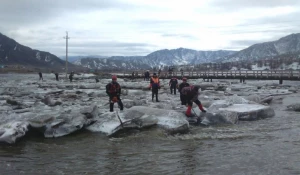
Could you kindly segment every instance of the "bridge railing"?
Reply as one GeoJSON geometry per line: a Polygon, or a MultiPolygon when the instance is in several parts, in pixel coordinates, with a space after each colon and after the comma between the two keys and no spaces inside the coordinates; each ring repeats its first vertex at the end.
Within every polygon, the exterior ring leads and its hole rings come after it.
{"type": "MultiPolygon", "coordinates": [[[[189,77],[199,77],[203,78],[208,77],[216,77],[214,78],[221,77],[246,77],[244,78],[251,77],[264,78],[273,77],[278,78],[282,77],[289,78],[300,78],[300,71],[298,70],[236,70],[234,71],[182,71],[184,72],[176,71],[170,72],[164,71],[160,72],[159,76],[163,78],[168,78],[173,76],[180,77],[188,76],[189,77]]],[[[132,72],[126,71],[124,72],[118,72],[112,73],[123,77],[132,77],[132,72]]],[[[137,78],[143,78],[144,76],[144,72],[139,71],[135,71],[137,72],[134,72],[134,77],[137,78]]],[[[153,72],[150,72],[150,76],[152,76],[153,72]]]]}

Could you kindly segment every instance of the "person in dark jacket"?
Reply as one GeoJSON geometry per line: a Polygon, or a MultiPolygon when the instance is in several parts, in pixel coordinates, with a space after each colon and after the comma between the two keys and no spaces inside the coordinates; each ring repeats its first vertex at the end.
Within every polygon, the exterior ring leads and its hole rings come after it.
{"type": "Polygon", "coordinates": [[[41,72],[37,73],[39,74],[39,80],[43,80],[43,77],[41,72]]]}
{"type": "Polygon", "coordinates": [[[171,94],[173,94],[173,90],[175,95],[176,95],[176,88],[178,84],[177,78],[173,77],[174,78],[171,78],[169,82],[170,90],[171,94]]]}
{"type": "Polygon", "coordinates": [[[121,90],[121,88],[118,82],[117,81],[117,77],[118,76],[114,75],[112,77],[112,82],[108,83],[106,86],[106,92],[109,97],[110,108],[110,112],[113,112],[114,103],[118,103],[119,106],[121,111],[123,110],[123,104],[120,98],[121,90]]]}
{"type": "Polygon", "coordinates": [[[56,81],[59,81],[59,74],[57,72],[55,73],[56,81]]]}
{"type": "Polygon", "coordinates": [[[188,82],[187,84],[187,78],[184,77],[182,80],[182,83],[179,84],[178,89],[178,90],[180,94],[181,105],[186,105],[186,100],[185,102],[184,96],[181,92],[181,90],[185,87],[190,86],[188,82]]]}
{"type": "Polygon", "coordinates": [[[146,72],[146,81],[149,81],[150,78],[150,74],[148,69],[146,72]]]}
{"type": "Polygon", "coordinates": [[[206,112],[206,111],[203,107],[201,103],[198,99],[199,92],[198,91],[200,87],[196,85],[195,86],[191,86],[185,87],[181,90],[181,94],[182,93],[184,98],[188,105],[188,107],[185,114],[186,114],[187,117],[191,117],[191,111],[193,103],[193,102],[197,104],[199,108],[202,112],[206,112]]]}
{"type": "Polygon", "coordinates": [[[74,74],[72,71],[69,76],[70,83],[71,82],[72,82],[74,74]]]}
{"type": "Polygon", "coordinates": [[[159,78],[158,78],[156,73],[153,73],[153,77],[151,77],[150,82],[150,87],[148,88],[152,89],[152,102],[154,98],[154,94],[156,97],[156,102],[159,102],[158,97],[158,89],[160,89],[160,85],[159,78]]]}

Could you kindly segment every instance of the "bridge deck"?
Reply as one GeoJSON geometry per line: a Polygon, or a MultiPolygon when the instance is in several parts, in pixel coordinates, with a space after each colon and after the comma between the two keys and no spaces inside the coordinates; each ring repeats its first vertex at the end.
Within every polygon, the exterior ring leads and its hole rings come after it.
{"type": "MultiPolygon", "coordinates": [[[[162,79],[167,79],[173,77],[182,78],[180,77],[185,77],[191,79],[196,79],[200,78],[209,79],[251,79],[272,80],[290,80],[299,81],[300,79],[300,71],[275,70],[271,70],[267,71],[206,71],[174,72],[170,73],[168,72],[161,72],[159,76],[162,79]]],[[[111,74],[117,74],[119,78],[132,78],[132,72],[115,72],[111,74]]],[[[144,76],[144,72],[135,72],[134,78],[143,78],[144,76]]],[[[152,77],[152,73],[150,73],[151,75],[152,77]]]]}

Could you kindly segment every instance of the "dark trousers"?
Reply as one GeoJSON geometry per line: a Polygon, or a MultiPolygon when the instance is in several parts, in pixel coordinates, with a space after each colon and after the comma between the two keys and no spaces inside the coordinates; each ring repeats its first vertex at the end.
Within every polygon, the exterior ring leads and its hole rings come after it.
{"type": "Polygon", "coordinates": [[[56,75],[56,81],[59,81],[58,75],[56,75]]]}
{"type": "Polygon", "coordinates": [[[175,96],[176,94],[176,85],[171,85],[170,87],[171,95],[173,92],[174,91],[175,96]]]}
{"type": "MultiPolygon", "coordinates": [[[[117,101],[119,108],[120,106],[120,110],[123,110],[123,104],[120,98],[121,97],[117,97],[118,99],[118,103],[117,101]]],[[[114,102],[112,102],[112,98],[109,98],[110,104],[110,112],[113,112],[114,104],[114,102]]]]}
{"type": "Polygon", "coordinates": [[[193,102],[197,104],[199,106],[201,103],[198,99],[194,101],[188,100],[186,101],[189,106],[192,106],[193,102]]]}
{"type": "Polygon", "coordinates": [[[39,80],[43,80],[43,78],[44,77],[40,76],[39,80]]]}
{"type": "Polygon", "coordinates": [[[156,97],[156,102],[158,102],[158,88],[152,88],[152,102],[154,98],[154,94],[156,97]]]}
{"type": "Polygon", "coordinates": [[[185,98],[184,95],[180,93],[181,106],[182,105],[186,105],[186,103],[187,103],[185,98]]]}

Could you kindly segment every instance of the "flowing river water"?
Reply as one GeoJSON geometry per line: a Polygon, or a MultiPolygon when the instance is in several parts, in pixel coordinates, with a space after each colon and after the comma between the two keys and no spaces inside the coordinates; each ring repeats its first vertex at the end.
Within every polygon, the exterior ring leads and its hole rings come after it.
{"type": "Polygon", "coordinates": [[[14,145],[0,145],[0,174],[106,174],[208,174],[219,175],[230,174],[300,174],[300,112],[286,111],[286,105],[299,101],[300,94],[284,95],[282,101],[275,102],[270,105],[275,109],[276,115],[272,118],[262,120],[247,122],[240,122],[236,125],[213,127],[192,127],[189,134],[179,135],[166,135],[161,129],[151,129],[140,132],[134,132],[122,137],[114,138],[109,138],[100,133],[82,132],[64,137],[53,139],[48,139],[31,135],[26,138],[22,139],[14,145]]]}

